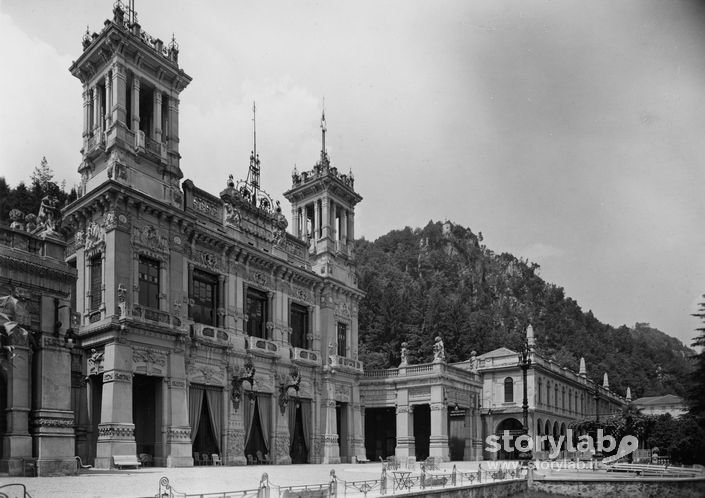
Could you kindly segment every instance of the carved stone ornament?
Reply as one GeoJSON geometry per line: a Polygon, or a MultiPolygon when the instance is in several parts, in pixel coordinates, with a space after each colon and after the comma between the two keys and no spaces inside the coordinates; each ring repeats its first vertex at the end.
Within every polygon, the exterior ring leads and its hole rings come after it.
{"type": "Polygon", "coordinates": [[[224,202],[224,225],[232,227],[239,228],[241,223],[241,215],[239,210],[229,202],[224,202]]]}
{"type": "Polygon", "coordinates": [[[219,270],[218,257],[211,253],[207,252],[199,252],[199,258],[202,265],[212,270],[219,270]]]}
{"type": "Polygon", "coordinates": [[[85,243],[85,248],[86,250],[90,249],[104,241],[105,237],[105,229],[96,222],[92,221],[86,226],[85,243]]]}
{"type": "Polygon", "coordinates": [[[169,247],[168,240],[160,235],[157,229],[151,225],[146,225],[140,229],[138,228],[134,228],[133,233],[133,242],[141,245],[153,251],[164,253],[168,253],[169,247]]]}
{"type": "Polygon", "coordinates": [[[87,360],[88,370],[88,375],[100,374],[103,370],[103,366],[104,352],[100,351],[100,352],[93,348],[90,355],[87,360]]]}

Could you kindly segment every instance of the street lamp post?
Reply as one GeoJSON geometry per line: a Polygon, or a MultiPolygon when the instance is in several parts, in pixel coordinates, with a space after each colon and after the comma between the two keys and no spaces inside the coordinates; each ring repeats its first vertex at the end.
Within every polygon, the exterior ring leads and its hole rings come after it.
{"type": "MultiPolygon", "coordinates": [[[[523,434],[529,436],[528,417],[528,396],[527,373],[532,363],[531,352],[532,354],[531,346],[528,339],[523,344],[521,351],[518,354],[519,365],[522,370],[523,378],[523,402],[522,406],[523,416],[523,434]]],[[[533,458],[531,447],[527,451],[519,453],[519,458],[523,463],[523,465],[527,465],[529,461],[533,458]]]]}
{"type": "Polygon", "coordinates": [[[596,422],[595,433],[595,437],[593,440],[593,444],[595,444],[595,451],[594,456],[595,460],[600,461],[603,457],[598,445],[597,444],[598,430],[600,422],[599,415],[599,399],[600,401],[599,385],[595,384],[593,395],[595,402],[596,422]]]}

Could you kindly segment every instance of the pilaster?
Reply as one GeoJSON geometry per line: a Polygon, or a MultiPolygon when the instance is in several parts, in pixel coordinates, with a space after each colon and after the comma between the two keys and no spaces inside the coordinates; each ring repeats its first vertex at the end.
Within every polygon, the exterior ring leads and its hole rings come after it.
{"type": "Polygon", "coordinates": [[[15,345],[11,354],[12,358],[7,361],[7,389],[6,430],[2,438],[2,450],[3,458],[0,462],[0,472],[7,473],[12,476],[18,476],[23,474],[23,460],[32,458],[32,439],[29,433],[30,392],[31,364],[31,349],[26,345],[15,345]]]}
{"type": "Polygon", "coordinates": [[[95,464],[96,468],[106,469],[112,467],[112,455],[136,455],[136,450],[132,412],[133,399],[132,390],[132,352],[129,346],[117,343],[112,343],[105,346],[101,414],[95,464]]]}

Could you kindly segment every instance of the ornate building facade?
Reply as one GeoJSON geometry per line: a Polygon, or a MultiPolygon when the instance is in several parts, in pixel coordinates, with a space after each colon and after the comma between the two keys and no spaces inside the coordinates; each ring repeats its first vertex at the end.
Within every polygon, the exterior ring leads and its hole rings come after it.
{"type": "MultiPolygon", "coordinates": [[[[400,368],[364,372],[358,357],[358,307],[363,294],[358,287],[354,257],[355,207],[363,198],[355,191],[353,173],[343,174],[332,164],[325,145],[326,129],[323,118],[321,152],[311,170],[293,172],[291,187],[283,194],[292,207],[290,220],[260,185],[260,160],[254,143],[246,178],[237,182],[230,176],[217,196],[183,178],[179,150],[179,101],[192,78],[178,65],[179,48],[174,39],[168,45],[144,32],[131,10],[118,1],[101,31],[84,36],[82,53],[69,69],[83,84],[83,122],[80,197],[64,209],[62,227],[56,226],[57,212],[48,200],[40,216],[41,226],[28,228],[19,221],[0,228],[0,310],[3,330],[0,409],[0,473],[22,474],[28,462],[42,475],[76,472],[74,457],[99,468],[111,468],[115,456],[135,456],[157,466],[188,466],[207,463],[216,455],[228,465],[255,463],[333,463],[389,457],[466,460],[498,457],[485,453],[485,437],[519,426],[521,370],[515,352],[503,348],[461,363],[447,364],[441,339],[437,337],[432,363],[409,366],[403,350],[400,368]]],[[[570,421],[619,408],[625,400],[593,383],[534,354],[528,380],[530,434],[561,433],[570,421]],[[603,409],[593,410],[592,392],[603,409]]]]}
{"type": "Polygon", "coordinates": [[[362,294],[357,287],[353,261],[354,207],[362,198],[355,192],[353,175],[340,174],[331,163],[325,147],[325,126],[321,156],[310,171],[293,174],[291,188],[284,194],[292,203],[293,234],[287,233],[288,223],[279,206],[259,185],[260,159],[254,149],[247,179],[236,183],[231,177],[219,196],[208,193],[182,177],[179,150],[179,98],[192,79],[178,66],[178,44],[165,44],[144,32],[129,9],[118,2],[101,32],[84,37],[84,51],[69,70],[83,83],[84,117],[80,198],[63,211],[68,238],[67,260],[78,269],[75,309],[86,383],[76,388],[77,451],[83,460],[107,469],[114,455],[142,455],[157,465],[189,466],[219,454],[228,465],[266,459],[275,463],[304,462],[333,463],[364,455],[358,382],[363,366],[357,358],[357,307],[362,294]]]}
{"type": "Polygon", "coordinates": [[[64,263],[64,243],[60,234],[55,231],[53,211],[48,221],[47,210],[40,211],[39,226],[33,213],[26,215],[14,209],[10,214],[14,220],[11,226],[0,225],[0,472],[12,475],[56,475],[76,472],[74,447],[75,443],[74,422],[71,399],[72,381],[72,367],[80,363],[80,354],[74,350],[74,338],[70,325],[71,294],[77,271],[64,263]]]}

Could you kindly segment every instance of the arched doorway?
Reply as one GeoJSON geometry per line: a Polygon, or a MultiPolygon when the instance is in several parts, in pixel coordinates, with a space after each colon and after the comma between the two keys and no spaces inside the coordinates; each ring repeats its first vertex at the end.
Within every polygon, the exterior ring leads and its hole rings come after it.
{"type": "Polygon", "coordinates": [[[515,418],[508,418],[501,421],[498,425],[495,434],[500,438],[498,443],[502,445],[497,455],[499,460],[515,460],[519,458],[519,452],[516,448],[514,442],[515,438],[523,434],[523,426],[521,422],[515,418]],[[505,435],[509,435],[509,443],[505,445],[505,435]]]}

